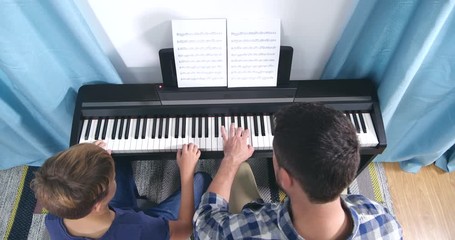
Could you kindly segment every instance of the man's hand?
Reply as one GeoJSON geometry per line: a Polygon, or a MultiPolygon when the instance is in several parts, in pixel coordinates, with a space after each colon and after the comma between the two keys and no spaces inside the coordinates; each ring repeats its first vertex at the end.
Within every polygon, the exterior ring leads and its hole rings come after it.
{"type": "Polygon", "coordinates": [[[226,129],[222,125],[221,132],[224,142],[224,160],[222,161],[227,161],[232,164],[239,167],[241,163],[245,161],[253,155],[254,149],[251,145],[247,144],[247,141],[250,136],[250,133],[248,129],[243,130],[243,128],[235,128],[235,124],[233,122],[230,126],[229,136],[227,136],[226,129]]]}
{"type": "Polygon", "coordinates": [[[242,162],[246,161],[246,160],[252,156],[254,149],[251,145],[247,144],[247,141],[250,136],[249,129],[244,130],[241,128],[235,128],[235,124],[231,124],[229,134],[229,136],[227,136],[226,130],[223,125],[221,128],[221,132],[224,142],[224,157],[219,168],[217,173],[207,191],[215,193],[223,197],[227,201],[229,202],[231,189],[234,178],[242,162]]]}
{"type": "Polygon", "coordinates": [[[179,166],[181,175],[189,176],[193,176],[196,166],[196,165],[201,154],[201,152],[198,147],[198,146],[192,143],[188,144],[184,144],[181,149],[178,150],[177,155],[176,157],[178,166],[179,166]]]}

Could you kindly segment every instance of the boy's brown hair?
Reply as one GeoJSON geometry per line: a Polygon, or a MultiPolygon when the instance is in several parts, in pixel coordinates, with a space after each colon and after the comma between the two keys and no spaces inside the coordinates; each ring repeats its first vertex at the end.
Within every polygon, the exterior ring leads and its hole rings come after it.
{"type": "Polygon", "coordinates": [[[78,219],[84,217],[90,213],[94,205],[105,197],[108,192],[110,179],[114,176],[114,162],[109,153],[102,148],[94,144],[84,143],[75,145],[64,151],[63,151],[48,159],[36,173],[34,178],[31,183],[31,188],[35,192],[35,196],[38,200],[50,213],[62,218],[73,219],[78,219]]]}

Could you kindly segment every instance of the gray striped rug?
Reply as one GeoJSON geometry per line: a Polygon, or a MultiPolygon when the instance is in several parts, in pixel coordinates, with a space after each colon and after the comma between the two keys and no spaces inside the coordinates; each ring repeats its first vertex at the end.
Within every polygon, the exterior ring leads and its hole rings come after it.
{"type": "MultiPolygon", "coordinates": [[[[21,166],[14,168],[0,171],[0,214],[1,218],[0,225],[0,236],[3,239],[48,239],[44,224],[44,211],[34,199],[28,186],[33,175],[34,167],[21,166]]],[[[177,165],[175,160],[167,161],[138,161],[133,163],[138,189],[141,195],[146,195],[150,201],[158,203],[164,199],[177,189],[179,182],[179,174],[177,165]]],[[[382,164],[378,163],[371,163],[356,179],[348,189],[348,193],[358,194],[362,194],[381,203],[393,212],[393,208],[391,198],[388,190],[386,178],[382,164]]],[[[283,198],[283,195],[278,189],[274,183],[274,178],[271,166],[271,162],[264,159],[250,159],[249,162],[251,166],[257,182],[261,197],[266,201],[278,201],[283,198]]],[[[218,168],[219,164],[219,160],[202,160],[198,162],[197,171],[204,171],[209,173],[213,176],[218,168]]]]}

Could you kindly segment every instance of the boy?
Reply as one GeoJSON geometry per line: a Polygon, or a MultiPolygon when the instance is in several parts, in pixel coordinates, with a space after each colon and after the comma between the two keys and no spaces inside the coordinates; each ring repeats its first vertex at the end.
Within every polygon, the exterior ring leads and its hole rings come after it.
{"type": "Polygon", "coordinates": [[[192,217],[202,194],[206,189],[211,179],[209,175],[201,173],[194,174],[197,162],[200,156],[200,151],[196,145],[192,144],[184,145],[177,153],[177,163],[180,169],[181,189],[154,208],[141,211],[137,206],[136,200],[138,196],[137,189],[132,176],[131,162],[115,162],[108,151],[104,150],[105,143],[98,141],[94,144],[86,143],[76,145],[48,159],[38,171],[31,185],[36,197],[49,212],[45,221],[51,239],[170,239],[188,239],[192,232],[192,217]]]}

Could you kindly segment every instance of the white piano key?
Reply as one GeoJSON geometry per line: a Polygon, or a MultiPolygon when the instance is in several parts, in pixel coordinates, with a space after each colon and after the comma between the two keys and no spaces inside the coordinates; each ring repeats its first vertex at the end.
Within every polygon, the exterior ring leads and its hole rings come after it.
{"type": "Polygon", "coordinates": [[[222,123],[222,118],[223,118],[221,115],[220,118],[219,116],[217,120],[218,122],[218,137],[216,139],[217,145],[216,147],[217,151],[223,151],[223,147],[224,141],[222,136],[221,129],[223,128],[222,123]]]}
{"type": "Polygon", "coordinates": [[[96,136],[96,131],[95,134],[95,140],[102,140],[102,132],[104,123],[104,119],[103,118],[99,118],[98,121],[97,125],[99,125],[98,136],[96,136]]]}
{"type": "Polygon", "coordinates": [[[114,152],[118,151],[119,147],[119,141],[118,137],[120,126],[120,119],[116,119],[117,123],[117,124],[113,130],[114,132],[115,130],[115,135],[113,139],[112,140],[112,152],[114,152]]]}
{"type": "Polygon", "coordinates": [[[188,144],[191,140],[190,141],[191,137],[191,117],[186,117],[185,124],[185,137],[183,138],[182,145],[184,144],[188,144]]]}
{"type": "Polygon", "coordinates": [[[144,134],[146,135],[146,130],[147,129],[144,129],[144,124],[146,127],[147,119],[145,118],[139,118],[138,120],[137,118],[136,128],[139,127],[139,133],[138,131],[137,141],[135,149],[138,152],[142,152],[143,150],[143,146],[147,144],[146,142],[146,138],[142,138],[143,133],[144,134]],[[145,132],[142,131],[144,131],[145,130],[145,132]]]}
{"type": "Polygon", "coordinates": [[[273,141],[273,137],[271,132],[271,128],[270,115],[264,115],[265,132],[266,134],[265,149],[271,150],[272,149],[273,141]]]}
{"type": "Polygon", "coordinates": [[[112,131],[114,123],[114,119],[111,119],[111,118],[107,120],[106,139],[105,137],[104,142],[106,142],[106,147],[108,150],[112,150],[112,143],[113,145],[112,136],[112,131]]]}
{"type": "Polygon", "coordinates": [[[199,117],[201,118],[200,122],[201,124],[200,129],[202,134],[199,140],[199,148],[202,150],[200,151],[205,151],[207,150],[206,145],[205,131],[206,123],[205,118],[207,117],[199,117]]]}
{"type": "Polygon", "coordinates": [[[123,126],[121,131],[120,133],[120,137],[118,141],[118,147],[117,151],[120,153],[124,152],[125,139],[125,135],[126,125],[127,119],[126,118],[122,121],[124,122],[120,121],[120,124],[123,126]]]}
{"type": "Polygon", "coordinates": [[[151,137],[151,128],[152,118],[146,118],[148,117],[144,118],[144,124],[146,124],[145,133],[145,138],[143,140],[141,147],[141,152],[147,152],[149,148],[149,144],[151,137]]]}
{"type": "Polygon", "coordinates": [[[372,120],[371,115],[367,113],[363,113],[363,118],[364,118],[367,130],[368,141],[365,146],[369,147],[373,147],[378,145],[378,140],[374,127],[372,120]]]}
{"type": "Polygon", "coordinates": [[[251,134],[251,140],[252,146],[256,149],[258,149],[258,138],[259,137],[255,136],[254,129],[254,122],[253,118],[256,116],[248,116],[248,125],[251,126],[251,131],[250,136],[251,134]]]}
{"type": "Polygon", "coordinates": [[[177,150],[182,148],[183,142],[183,131],[182,133],[183,125],[183,120],[184,118],[187,119],[184,117],[179,117],[179,120],[178,133],[177,133],[178,135],[176,139],[176,146],[177,144],[176,148],[177,150]]]}
{"type": "Polygon", "coordinates": [[[206,151],[213,151],[213,146],[214,128],[214,121],[213,123],[214,117],[207,117],[208,121],[208,137],[206,139],[206,151]]]}
{"type": "Polygon", "coordinates": [[[133,151],[137,151],[138,139],[135,138],[136,127],[138,119],[136,118],[132,118],[130,119],[129,134],[128,139],[125,140],[125,150],[133,151]]]}
{"type": "Polygon", "coordinates": [[[96,119],[92,119],[91,127],[90,128],[90,132],[88,137],[87,142],[92,143],[95,141],[95,135],[96,127],[98,120],[96,119]]]}
{"type": "Polygon", "coordinates": [[[193,129],[193,119],[192,117],[188,117],[187,120],[187,135],[185,144],[194,143],[195,139],[192,135],[193,129]]]}
{"type": "Polygon", "coordinates": [[[177,138],[175,138],[175,134],[176,118],[170,118],[169,121],[169,146],[168,151],[175,151],[177,148],[177,138]]]}
{"type": "Polygon", "coordinates": [[[159,152],[160,150],[160,139],[158,137],[159,131],[160,133],[159,128],[160,118],[154,118],[155,125],[154,132],[155,137],[153,139],[152,137],[153,148],[152,148],[154,152],[159,152]]]}
{"type": "Polygon", "coordinates": [[[258,148],[256,149],[261,150],[263,150],[265,147],[264,136],[262,135],[262,131],[261,120],[262,116],[260,115],[258,115],[256,116],[258,128],[258,148]]]}
{"type": "Polygon", "coordinates": [[[83,119],[83,124],[82,129],[80,135],[79,143],[83,143],[86,142],[85,137],[85,133],[87,130],[87,126],[90,119],[85,119],[84,121],[83,119]]]}

